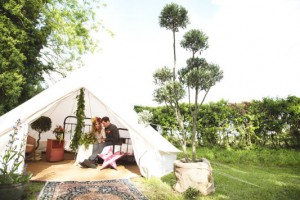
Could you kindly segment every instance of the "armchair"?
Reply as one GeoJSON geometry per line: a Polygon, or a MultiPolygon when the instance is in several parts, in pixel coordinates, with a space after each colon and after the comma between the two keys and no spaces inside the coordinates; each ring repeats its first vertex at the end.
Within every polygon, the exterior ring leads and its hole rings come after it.
{"type": "Polygon", "coordinates": [[[36,143],[36,139],[33,137],[28,135],[27,137],[26,148],[25,153],[25,157],[26,159],[30,159],[32,156],[34,161],[35,159],[35,153],[36,143]]]}

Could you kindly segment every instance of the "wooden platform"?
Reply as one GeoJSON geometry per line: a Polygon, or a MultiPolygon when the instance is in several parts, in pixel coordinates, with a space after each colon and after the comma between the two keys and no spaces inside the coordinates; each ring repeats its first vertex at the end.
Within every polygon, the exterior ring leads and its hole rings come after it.
{"type": "Polygon", "coordinates": [[[42,153],[41,160],[37,161],[26,161],[27,167],[27,171],[33,173],[32,181],[88,181],[101,180],[120,179],[135,178],[141,176],[139,169],[136,163],[129,162],[125,162],[117,163],[117,170],[108,168],[101,170],[101,165],[100,163],[96,169],[88,168],[83,168],[75,164],[75,157],[74,153],[65,152],[64,159],[63,161],[55,162],[48,162],[45,157],[45,153],[42,153]]]}

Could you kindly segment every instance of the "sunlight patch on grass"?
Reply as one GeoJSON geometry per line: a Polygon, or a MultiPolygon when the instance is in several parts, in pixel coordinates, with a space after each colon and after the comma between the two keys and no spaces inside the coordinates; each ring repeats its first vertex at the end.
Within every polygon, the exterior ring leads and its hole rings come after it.
{"type": "Polygon", "coordinates": [[[255,184],[247,181],[245,180],[243,180],[235,176],[230,175],[220,171],[216,171],[215,169],[215,173],[217,173],[228,178],[234,179],[234,180],[248,184],[256,187],[262,188],[262,187],[255,184]]]}
{"type": "Polygon", "coordinates": [[[227,165],[216,162],[210,161],[212,164],[227,168],[233,171],[241,173],[247,173],[249,172],[239,170],[235,168],[231,167],[227,165]]]}
{"type": "Polygon", "coordinates": [[[218,194],[220,195],[216,195],[218,199],[230,199],[230,197],[222,194],[218,194]]]}
{"type": "Polygon", "coordinates": [[[274,184],[278,186],[287,186],[287,184],[281,181],[275,181],[274,184]]]}

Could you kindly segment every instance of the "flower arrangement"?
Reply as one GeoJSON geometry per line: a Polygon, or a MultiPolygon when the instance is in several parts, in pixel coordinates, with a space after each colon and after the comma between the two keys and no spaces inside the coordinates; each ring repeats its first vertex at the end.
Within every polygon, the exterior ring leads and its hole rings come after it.
{"type": "Polygon", "coordinates": [[[96,122],[101,123],[101,118],[99,117],[95,117],[91,119],[92,123],[95,124],[96,122]]]}
{"type": "Polygon", "coordinates": [[[63,140],[63,136],[65,131],[63,127],[61,125],[57,125],[55,129],[54,128],[53,132],[55,135],[57,139],[57,140],[62,141],[63,140]]]}
{"type": "Polygon", "coordinates": [[[84,145],[85,148],[88,148],[89,144],[94,144],[95,142],[95,138],[93,133],[84,133],[86,134],[82,134],[80,139],[79,142],[80,145],[84,145]]]}
{"type": "Polygon", "coordinates": [[[10,136],[9,142],[6,146],[5,150],[4,155],[1,156],[0,161],[0,184],[6,184],[25,183],[29,182],[29,181],[32,176],[31,172],[27,173],[26,171],[26,167],[24,163],[24,158],[25,160],[24,153],[25,144],[26,136],[21,142],[21,144],[18,148],[18,145],[14,143],[16,142],[20,139],[18,137],[17,139],[18,132],[21,127],[20,124],[20,120],[18,120],[13,128],[14,128],[14,132],[8,136],[10,136]],[[20,168],[23,164],[22,172],[20,174],[20,168]]]}

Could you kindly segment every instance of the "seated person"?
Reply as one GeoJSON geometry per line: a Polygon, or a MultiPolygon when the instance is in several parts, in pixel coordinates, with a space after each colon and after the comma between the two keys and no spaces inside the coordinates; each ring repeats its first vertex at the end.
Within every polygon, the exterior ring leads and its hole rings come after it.
{"type": "Polygon", "coordinates": [[[109,117],[104,116],[101,120],[102,125],[105,127],[105,132],[106,138],[104,139],[105,143],[105,146],[114,145],[114,144],[118,144],[120,140],[119,130],[118,130],[117,126],[111,123],[109,117]]]}
{"type": "Polygon", "coordinates": [[[85,160],[81,163],[78,163],[83,167],[97,168],[98,157],[98,153],[99,154],[103,151],[105,138],[105,133],[102,127],[101,120],[101,118],[99,117],[94,117],[96,118],[92,118],[92,134],[94,134],[94,139],[93,150],[92,154],[89,158],[85,160]]]}

